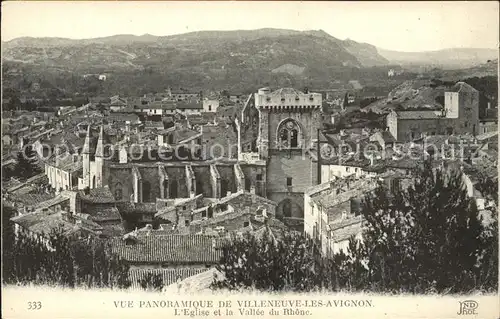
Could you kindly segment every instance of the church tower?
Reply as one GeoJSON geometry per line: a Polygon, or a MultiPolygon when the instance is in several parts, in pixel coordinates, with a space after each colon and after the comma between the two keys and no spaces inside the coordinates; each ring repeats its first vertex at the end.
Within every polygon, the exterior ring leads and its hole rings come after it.
{"type": "Polygon", "coordinates": [[[87,135],[86,135],[84,144],[82,152],[83,162],[83,184],[84,182],[83,188],[88,187],[90,187],[91,169],[90,157],[91,153],[90,138],[91,140],[91,128],[90,123],[87,127],[87,135]]]}
{"type": "Polygon", "coordinates": [[[259,125],[258,146],[260,158],[267,161],[266,187],[268,198],[279,203],[277,210],[277,216],[299,218],[303,218],[303,196],[305,189],[317,183],[317,176],[316,165],[310,155],[311,149],[316,148],[318,130],[321,128],[321,119],[322,97],[320,93],[301,92],[291,88],[283,88],[272,92],[267,88],[262,88],[255,95],[255,105],[259,112],[259,125]]]}
{"type": "Polygon", "coordinates": [[[104,186],[105,168],[105,157],[107,156],[104,144],[105,144],[104,139],[104,126],[101,126],[98,140],[95,153],[95,182],[92,188],[98,188],[104,186]]]}

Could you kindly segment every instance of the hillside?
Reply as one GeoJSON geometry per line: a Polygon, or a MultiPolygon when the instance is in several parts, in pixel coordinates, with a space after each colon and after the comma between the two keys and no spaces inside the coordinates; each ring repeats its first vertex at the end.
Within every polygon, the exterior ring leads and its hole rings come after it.
{"type": "Polygon", "coordinates": [[[377,66],[386,65],[390,64],[389,60],[385,58],[378,53],[378,49],[374,46],[369,44],[356,42],[349,39],[345,39],[343,43],[344,48],[350,53],[356,56],[357,58],[363,66],[377,66]]]}
{"type": "Polygon", "coordinates": [[[304,85],[329,87],[332,81],[346,82],[355,78],[343,78],[346,73],[352,74],[352,70],[375,65],[384,65],[387,61],[378,54],[375,47],[349,40],[339,40],[320,30],[300,31],[277,29],[260,29],[258,30],[210,31],[196,32],[162,37],[150,35],[117,35],[109,37],[79,40],[58,38],[19,38],[3,43],[2,54],[3,62],[7,66],[4,70],[5,86],[17,89],[21,82],[49,81],[54,88],[70,91],[68,81],[76,81],[70,77],[79,77],[85,74],[104,73],[108,75],[108,81],[97,91],[128,90],[144,86],[159,89],[168,85],[203,89],[230,88],[237,90],[269,84],[273,85],[300,86],[304,85]]]}
{"type": "Polygon", "coordinates": [[[274,29],[262,29],[249,31],[207,31],[160,37],[149,35],[138,36],[128,35],[119,35],[102,38],[78,40],[58,38],[19,38],[3,43],[3,60],[57,67],[73,71],[85,70],[89,72],[102,70],[102,66],[119,67],[137,66],[138,69],[148,66],[152,66],[159,70],[163,68],[176,69],[184,67],[220,70],[237,66],[242,67],[271,70],[287,63],[312,68],[343,66],[370,66],[374,63],[364,65],[361,60],[386,61],[371,47],[363,51],[364,44],[359,44],[352,41],[346,42],[337,39],[321,31],[301,31],[274,29]]]}
{"type": "Polygon", "coordinates": [[[498,50],[490,49],[460,48],[455,48],[435,51],[413,52],[402,52],[386,50],[378,48],[378,53],[391,63],[398,64],[405,66],[414,65],[427,65],[450,69],[465,68],[472,67],[476,65],[485,63],[489,60],[498,59],[498,50]]]}

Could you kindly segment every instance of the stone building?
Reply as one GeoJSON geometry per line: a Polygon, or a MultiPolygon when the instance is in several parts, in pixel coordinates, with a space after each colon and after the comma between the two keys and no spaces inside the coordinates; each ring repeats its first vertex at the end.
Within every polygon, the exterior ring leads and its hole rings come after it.
{"type": "Polygon", "coordinates": [[[304,218],[304,232],[319,243],[323,254],[330,255],[346,249],[348,246],[350,237],[353,236],[361,241],[361,235],[364,219],[361,214],[362,202],[365,195],[372,192],[378,187],[379,183],[384,183],[387,187],[387,189],[394,190],[407,187],[406,177],[395,171],[389,170],[381,174],[377,175],[352,176],[334,180],[311,187],[307,190],[304,196],[305,217],[304,218]]]}
{"type": "MultiPolygon", "coordinates": [[[[235,121],[235,126],[226,126],[226,132],[218,131],[214,141],[222,138],[226,143],[232,132],[236,132],[232,139],[237,143],[232,153],[237,152],[237,158],[229,159],[225,150],[223,159],[209,160],[203,157],[189,157],[184,160],[157,156],[150,157],[147,148],[140,151],[141,158],[133,157],[123,146],[118,150],[107,145],[109,138],[102,127],[96,144],[92,143],[89,124],[82,152],[83,164],[81,176],[78,180],[78,190],[108,187],[120,207],[122,203],[133,203],[132,208],[151,204],[146,213],[148,222],[154,214],[154,206],[159,200],[180,199],[188,199],[201,195],[205,198],[221,199],[228,194],[244,191],[253,193],[277,203],[276,214],[277,219],[285,217],[302,221],[303,215],[303,196],[305,189],[317,183],[316,165],[309,153],[315,145],[321,124],[321,113],[322,99],[319,93],[305,93],[288,88],[271,92],[267,87],[249,97],[235,121]]],[[[160,133],[158,146],[186,140],[181,138],[171,141],[170,134],[181,132],[173,128],[172,132],[165,130],[160,133]]],[[[211,137],[203,129],[200,136],[194,135],[195,144],[211,145],[211,137]],[[205,134],[210,140],[206,142],[205,134]]],[[[144,148],[146,145],[135,145],[144,148]]]]}
{"type": "Polygon", "coordinates": [[[259,157],[266,162],[267,170],[266,182],[267,188],[267,198],[278,203],[277,216],[303,219],[303,196],[305,189],[317,183],[317,176],[313,162],[308,154],[309,150],[315,147],[319,130],[321,126],[321,119],[322,97],[320,93],[305,93],[289,88],[284,88],[271,92],[269,88],[262,88],[254,95],[255,105],[259,113],[259,128],[257,142],[259,157]]]}
{"type": "Polygon", "coordinates": [[[469,85],[463,82],[458,82],[449,90],[445,92],[444,101],[444,108],[441,110],[415,110],[393,111],[387,116],[386,121],[389,132],[399,141],[407,142],[420,138],[424,135],[448,135],[470,133],[474,135],[479,133],[479,92],[469,85]]]}
{"type": "Polygon", "coordinates": [[[203,102],[203,112],[216,112],[219,106],[219,100],[215,99],[204,99],[203,102]]]}

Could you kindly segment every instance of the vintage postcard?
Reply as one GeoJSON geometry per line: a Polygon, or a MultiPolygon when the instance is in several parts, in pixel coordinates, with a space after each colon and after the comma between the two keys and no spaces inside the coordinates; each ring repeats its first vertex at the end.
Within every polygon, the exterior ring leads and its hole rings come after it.
{"type": "Polygon", "coordinates": [[[500,318],[498,287],[498,96],[499,2],[410,2],[94,1],[8,1],[2,3],[2,241],[2,318],[280,318],[500,318]]]}

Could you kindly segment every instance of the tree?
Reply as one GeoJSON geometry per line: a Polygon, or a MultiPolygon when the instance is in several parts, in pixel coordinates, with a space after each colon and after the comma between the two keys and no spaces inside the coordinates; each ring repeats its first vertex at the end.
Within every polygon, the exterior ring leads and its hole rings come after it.
{"type": "Polygon", "coordinates": [[[234,238],[227,244],[222,247],[222,256],[217,269],[224,274],[224,279],[213,283],[214,288],[240,289],[250,287],[260,290],[277,291],[287,289],[298,291],[312,290],[316,285],[321,284],[314,272],[319,267],[316,257],[320,256],[315,251],[312,241],[300,234],[286,234],[280,241],[272,238],[267,231],[261,239],[247,233],[243,238],[234,238]]]}
{"type": "Polygon", "coordinates": [[[484,283],[479,281],[481,269],[478,265],[488,246],[487,239],[483,236],[485,229],[481,222],[474,200],[468,197],[462,181],[461,172],[433,170],[428,161],[423,169],[418,172],[413,184],[406,190],[389,193],[381,186],[364,201],[362,213],[367,222],[367,227],[363,235],[363,249],[353,253],[357,260],[366,260],[369,268],[370,280],[381,291],[401,290],[418,293],[431,291],[444,292],[465,292],[475,288],[484,288],[484,283]]]}
{"type": "Polygon", "coordinates": [[[14,171],[18,177],[28,178],[32,176],[40,171],[36,164],[36,154],[33,149],[31,145],[28,144],[23,147],[23,149],[17,153],[17,162],[14,171]]]}
{"type": "Polygon", "coordinates": [[[2,282],[6,282],[10,280],[11,276],[14,271],[14,263],[13,259],[12,248],[15,242],[14,225],[10,218],[15,217],[15,209],[5,204],[2,204],[2,266],[2,282]]]}
{"type": "Polygon", "coordinates": [[[495,180],[488,176],[480,176],[479,180],[476,186],[477,188],[485,198],[489,199],[494,201],[497,207],[498,207],[498,180],[495,180]]]}
{"type": "Polygon", "coordinates": [[[146,290],[150,290],[161,291],[163,288],[163,279],[161,275],[162,274],[154,274],[150,272],[147,272],[138,282],[143,289],[146,290]]]}
{"type": "Polygon", "coordinates": [[[222,256],[217,269],[224,274],[224,279],[213,283],[214,288],[238,289],[248,287],[260,290],[283,290],[308,291],[321,288],[333,290],[426,293],[430,292],[447,293],[466,293],[475,289],[493,291],[497,290],[498,276],[498,221],[495,215],[493,222],[485,226],[480,217],[474,200],[468,197],[463,183],[461,172],[432,169],[431,162],[426,162],[423,168],[416,172],[413,183],[406,188],[399,187],[389,190],[382,184],[371,194],[366,195],[361,210],[365,223],[361,241],[351,238],[347,249],[328,258],[322,257],[316,243],[301,235],[287,234],[281,239],[264,238],[258,239],[248,234],[242,238],[234,238],[222,248],[222,256]]]}
{"type": "Polygon", "coordinates": [[[106,287],[124,289],[130,287],[130,281],[128,277],[129,265],[110,252],[109,243],[99,238],[88,238],[82,239],[67,234],[60,228],[55,228],[48,234],[42,234],[35,236],[22,231],[18,232],[12,240],[6,240],[11,237],[4,237],[5,244],[11,243],[3,248],[3,258],[8,257],[4,262],[4,274],[3,279],[5,283],[24,284],[30,283],[70,287],[85,286],[90,288],[97,287],[106,287]]]}

